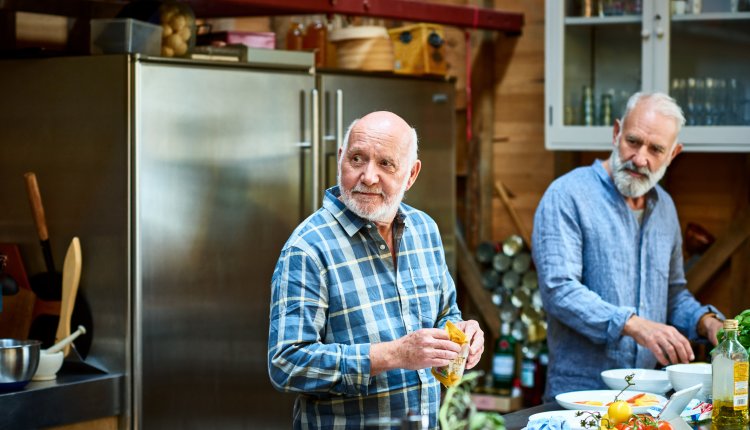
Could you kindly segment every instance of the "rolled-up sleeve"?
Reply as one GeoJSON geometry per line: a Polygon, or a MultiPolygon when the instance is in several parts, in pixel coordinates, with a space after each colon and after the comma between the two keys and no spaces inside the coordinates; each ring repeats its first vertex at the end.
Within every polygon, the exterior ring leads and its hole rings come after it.
{"type": "Polygon", "coordinates": [[[322,393],[354,395],[366,395],[370,381],[370,344],[322,344],[326,326],[328,305],[327,298],[326,272],[321,264],[302,250],[294,247],[288,247],[283,250],[272,277],[272,292],[268,349],[268,360],[269,374],[274,387],[281,391],[305,393],[309,394],[322,393]]]}

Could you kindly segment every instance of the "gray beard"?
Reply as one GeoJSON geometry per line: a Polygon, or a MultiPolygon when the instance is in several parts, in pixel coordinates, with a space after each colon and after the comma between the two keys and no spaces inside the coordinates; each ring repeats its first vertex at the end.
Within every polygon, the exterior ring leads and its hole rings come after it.
{"type": "Polygon", "coordinates": [[[652,172],[646,167],[638,168],[632,161],[622,162],[617,147],[611,152],[610,161],[614,183],[619,192],[626,197],[635,198],[643,196],[655,186],[662,179],[666,172],[669,163],[664,163],[656,172],[652,172]],[[638,172],[646,176],[645,179],[635,178],[630,175],[627,170],[638,172]]]}
{"type": "Polygon", "coordinates": [[[372,222],[383,222],[388,223],[392,221],[404,196],[408,182],[409,176],[406,177],[400,189],[398,194],[389,198],[380,191],[381,197],[383,195],[384,203],[373,208],[368,207],[368,205],[360,204],[356,199],[352,197],[352,192],[360,190],[363,191],[372,191],[359,182],[352,190],[347,190],[342,186],[340,172],[339,170],[338,180],[338,184],[342,201],[346,207],[360,217],[372,222]]]}

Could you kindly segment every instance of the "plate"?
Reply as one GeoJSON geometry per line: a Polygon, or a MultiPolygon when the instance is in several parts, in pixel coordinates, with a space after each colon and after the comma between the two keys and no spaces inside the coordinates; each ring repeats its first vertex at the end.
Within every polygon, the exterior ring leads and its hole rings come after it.
{"type": "Polygon", "coordinates": [[[581,420],[588,418],[585,414],[580,416],[576,416],[575,414],[582,411],[580,409],[578,410],[566,410],[548,411],[534,414],[529,417],[529,423],[535,420],[545,418],[549,419],[554,416],[558,416],[563,418],[570,426],[571,430],[581,430],[585,428],[581,426],[581,420]]]}
{"type": "MultiPolygon", "coordinates": [[[[617,394],[621,392],[618,390],[589,390],[587,391],[578,391],[558,394],[555,398],[559,405],[567,409],[584,410],[603,412],[607,412],[608,408],[606,404],[612,402],[617,394]],[[597,406],[574,403],[580,401],[597,401],[602,402],[605,406],[597,406]]],[[[620,397],[621,400],[626,400],[638,394],[646,394],[654,397],[659,401],[659,405],[663,405],[668,400],[664,397],[656,394],[637,391],[625,391],[620,397]]],[[[646,413],[651,406],[632,406],[633,413],[637,414],[646,413]]]]}

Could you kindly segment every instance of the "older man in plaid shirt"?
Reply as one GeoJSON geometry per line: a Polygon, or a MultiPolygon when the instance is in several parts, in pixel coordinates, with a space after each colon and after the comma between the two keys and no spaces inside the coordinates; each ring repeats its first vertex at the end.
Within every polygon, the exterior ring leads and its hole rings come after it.
{"type": "Polygon", "coordinates": [[[339,156],[338,186],[326,191],[323,206],[297,228],[284,246],[273,275],[268,356],[270,377],[276,389],[298,393],[294,411],[294,428],[361,428],[379,418],[400,418],[409,413],[428,416],[430,428],[436,428],[440,397],[440,386],[430,371],[430,367],[446,365],[457,356],[460,347],[450,340],[443,326],[450,320],[466,333],[471,345],[466,368],[475,367],[484,349],[484,338],[477,321],[462,321],[456,302],[455,286],[447,268],[439,232],[435,222],[423,212],[402,203],[404,193],[413,185],[422,166],[417,154],[417,133],[401,118],[390,112],[374,112],[354,122],[347,132],[339,156]]]}

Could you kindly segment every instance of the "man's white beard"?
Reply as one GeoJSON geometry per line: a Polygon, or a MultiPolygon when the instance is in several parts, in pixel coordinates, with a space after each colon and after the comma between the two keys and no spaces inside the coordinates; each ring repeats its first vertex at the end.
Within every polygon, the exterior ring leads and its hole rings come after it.
{"type": "Polygon", "coordinates": [[[610,163],[612,167],[613,180],[619,192],[627,197],[636,198],[643,196],[655,186],[662,178],[665,174],[669,163],[665,162],[657,171],[652,173],[646,166],[639,168],[631,160],[623,163],[617,148],[612,151],[610,158],[610,163]],[[626,170],[634,171],[647,176],[644,178],[633,177],[626,170]]]}
{"type": "Polygon", "coordinates": [[[391,222],[404,196],[407,187],[409,176],[406,177],[397,195],[388,198],[382,191],[379,186],[372,187],[368,187],[360,182],[351,190],[346,191],[341,182],[341,175],[339,170],[338,181],[338,185],[341,192],[341,199],[347,208],[359,216],[373,222],[391,222]],[[351,196],[353,192],[379,193],[383,199],[383,203],[378,205],[373,208],[371,204],[370,205],[361,203],[351,196]]]}

